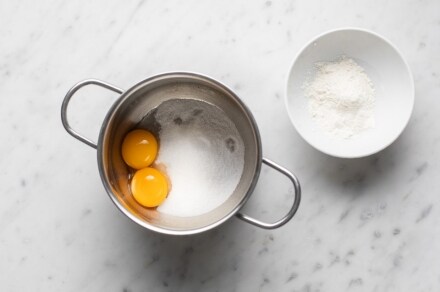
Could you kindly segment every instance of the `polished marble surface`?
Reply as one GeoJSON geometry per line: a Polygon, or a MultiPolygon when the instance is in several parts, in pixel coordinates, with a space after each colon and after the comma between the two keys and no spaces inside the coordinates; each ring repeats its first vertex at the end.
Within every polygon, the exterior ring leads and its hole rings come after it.
{"type": "MultiPolygon", "coordinates": [[[[433,1],[194,1],[0,1],[0,165],[0,291],[346,291],[440,291],[440,106],[440,1],[433,1]],[[74,139],[65,132],[60,122],[60,106],[66,91],[78,81],[92,76],[125,88],[153,74],[178,70],[199,72],[220,80],[236,91],[254,113],[263,139],[264,155],[294,171],[303,185],[303,200],[296,217],[284,227],[272,231],[262,230],[233,218],[216,230],[192,237],[169,237],[144,230],[122,215],[109,200],[99,179],[95,150],[74,139]],[[304,142],[291,125],[284,107],[285,76],[294,57],[309,39],[326,30],[345,26],[355,26],[373,30],[387,37],[399,48],[411,67],[415,79],[416,101],[413,116],[403,135],[390,147],[375,156],[354,160],[341,160],[319,153],[304,142]]],[[[265,220],[275,220],[285,212],[291,202],[288,182],[264,167],[258,188],[243,211],[265,220]]],[[[96,139],[101,121],[116,95],[100,89],[84,89],[72,103],[69,113],[73,126],[92,139],[96,139]]]]}

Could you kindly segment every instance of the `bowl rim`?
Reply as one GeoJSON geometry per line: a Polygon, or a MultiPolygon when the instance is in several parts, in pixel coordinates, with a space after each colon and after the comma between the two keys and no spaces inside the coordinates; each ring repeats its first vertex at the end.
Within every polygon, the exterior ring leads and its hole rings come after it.
{"type": "Polygon", "coordinates": [[[413,76],[408,63],[403,56],[401,52],[390,40],[379,34],[368,29],[356,27],[342,27],[325,31],[315,36],[303,45],[291,63],[289,67],[285,82],[284,104],[288,115],[291,122],[299,136],[311,146],[317,150],[332,157],[352,159],[366,157],[377,153],[385,149],[397,140],[407,126],[412,115],[415,101],[415,89],[413,76]],[[348,155],[336,154],[312,143],[306,139],[295,122],[294,118],[289,110],[289,80],[293,69],[296,63],[302,54],[308,47],[321,38],[327,35],[334,33],[342,32],[343,31],[352,31],[369,34],[379,39],[391,47],[403,63],[407,74],[410,80],[410,85],[411,109],[405,121],[395,136],[387,143],[375,150],[358,155],[348,155]]]}

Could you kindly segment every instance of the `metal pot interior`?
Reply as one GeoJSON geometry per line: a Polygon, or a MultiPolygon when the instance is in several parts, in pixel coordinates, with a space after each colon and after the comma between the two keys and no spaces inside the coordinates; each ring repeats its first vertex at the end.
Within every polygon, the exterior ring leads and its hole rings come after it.
{"type": "Polygon", "coordinates": [[[221,84],[209,78],[191,73],[169,73],[150,78],[139,83],[124,93],[114,105],[108,114],[101,130],[98,146],[98,160],[102,181],[109,195],[120,210],[137,223],[149,229],[163,233],[172,234],[189,234],[201,232],[212,228],[222,223],[236,213],[245,202],[253,190],[259,175],[261,164],[261,142],[256,124],[250,112],[234,93],[221,84]],[[223,204],[210,212],[198,216],[188,217],[178,217],[159,212],[155,209],[144,208],[135,201],[130,193],[129,186],[129,169],[123,161],[120,150],[122,141],[126,134],[138,124],[144,116],[163,102],[172,99],[194,99],[210,103],[222,109],[225,113],[234,123],[241,136],[245,146],[244,157],[244,169],[239,183],[235,190],[223,204]]]}

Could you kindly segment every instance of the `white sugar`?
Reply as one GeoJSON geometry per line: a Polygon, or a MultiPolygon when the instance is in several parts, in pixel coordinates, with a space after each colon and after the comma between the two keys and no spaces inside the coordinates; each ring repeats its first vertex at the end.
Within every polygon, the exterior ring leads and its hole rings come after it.
{"type": "Polygon", "coordinates": [[[166,200],[158,207],[158,211],[172,215],[184,217],[201,215],[210,211],[223,204],[234,191],[240,180],[243,171],[244,161],[244,144],[234,124],[221,109],[205,102],[185,99],[166,101],[160,105],[155,113],[155,119],[160,128],[159,133],[160,148],[156,162],[165,166],[167,174],[171,183],[171,190],[166,200]]]}

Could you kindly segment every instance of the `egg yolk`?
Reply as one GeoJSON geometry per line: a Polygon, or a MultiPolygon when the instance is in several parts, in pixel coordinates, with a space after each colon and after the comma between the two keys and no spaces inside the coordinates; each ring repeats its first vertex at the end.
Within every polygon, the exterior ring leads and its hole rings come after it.
{"type": "Polygon", "coordinates": [[[157,141],[153,134],[148,131],[144,130],[137,129],[132,131],[128,133],[124,139],[122,146],[122,156],[125,162],[131,167],[135,169],[139,169],[147,167],[152,164],[155,159],[157,155],[158,150],[158,146],[157,141]]]}
{"type": "Polygon", "coordinates": [[[166,178],[162,173],[155,169],[150,167],[148,167],[137,171],[133,177],[131,183],[131,191],[135,200],[140,204],[146,207],[155,207],[159,205],[164,201],[167,196],[168,192],[168,186],[166,178]]]}

